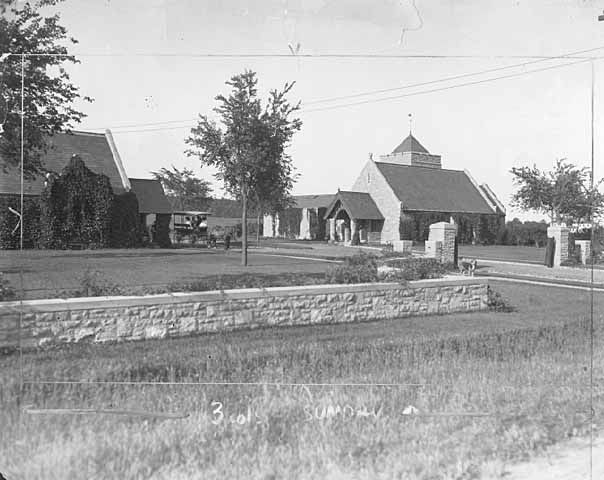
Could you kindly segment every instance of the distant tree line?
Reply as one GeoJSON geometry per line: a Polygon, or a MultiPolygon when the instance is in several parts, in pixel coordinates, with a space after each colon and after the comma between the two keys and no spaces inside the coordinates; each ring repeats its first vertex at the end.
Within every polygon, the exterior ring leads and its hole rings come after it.
{"type": "Polygon", "coordinates": [[[547,231],[548,225],[544,220],[539,222],[533,221],[527,221],[523,222],[516,217],[511,221],[506,222],[505,226],[499,233],[497,243],[503,245],[529,246],[544,247],[547,241],[547,231]]]}

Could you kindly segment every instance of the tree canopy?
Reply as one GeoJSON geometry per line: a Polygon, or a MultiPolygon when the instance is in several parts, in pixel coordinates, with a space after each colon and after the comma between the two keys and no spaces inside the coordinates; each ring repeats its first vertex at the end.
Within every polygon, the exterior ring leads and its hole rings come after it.
{"type": "Polygon", "coordinates": [[[74,108],[73,103],[80,98],[87,101],[93,101],[88,97],[81,97],[79,90],[71,81],[65,65],[80,63],[74,56],[69,54],[67,45],[77,43],[60,23],[60,15],[44,16],[40,11],[42,7],[55,5],[60,0],[41,0],[35,3],[23,2],[16,3],[0,0],[3,13],[0,19],[0,53],[5,54],[0,61],[0,96],[4,97],[7,105],[7,113],[0,136],[0,156],[3,168],[20,165],[21,139],[21,54],[33,54],[24,57],[24,173],[29,176],[42,170],[41,157],[47,146],[46,139],[48,135],[73,128],[86,115],[74,108]]]}
{"type": "Polygon", "coordinates": [[[512,198],[512,204],[524,210],[546,214],[552,223],[564,223],[568,224],[585,222],[601,213],[604,199],[598,188],[602,181],[595,182],[592,189],[590,169],[584,168],[579,168],[563,159],[557,161],[553,170],[548,172],[539,170],[536,166],[530,167],[515,167],[511,169],[517,189],[512,198]]]}
{"type": "Polygon", "coordinates": [[[292,159],[286,152],[294,133],[301,128],[301,121],[291,116],[300,108],[300,104],[291,105],[286,97],[295,83],[286,83],[281,91],[271,90],[265,107],[258,97],[256,72],[246,71],[225,82],[231,89],[229,96],[219,95],[215,98],[219,105],[213,109],[220,119],[220,125],[201,114],[197,124],[185,142],[191,147],[185,152],[190,156],[198,157],[203,165],[213,166],[217,169],[216,178],[222,182],[226,191],[242,202],[242,220],[243,238],[242,263],[247,265],[247,210],[248,200],[254,202],[256,207],[264,211],[276,211],[290,201],[295,175],[292,159]]]}
{"type": "Polygon", "coordinates": [[[196,177],[192,170],[185,168],[181,170],[172,165],[171,169],[163,168],[156,172],[151,172],[154,178],[160,181],[174,209],[179,210],[192,209],[196,209],[205,203],[212,193],[212,188],[209,181],[196,177]]]}

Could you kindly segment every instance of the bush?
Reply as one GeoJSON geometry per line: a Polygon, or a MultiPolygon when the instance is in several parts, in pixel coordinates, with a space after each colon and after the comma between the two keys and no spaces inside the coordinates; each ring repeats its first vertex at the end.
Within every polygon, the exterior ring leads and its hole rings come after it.
{"type": "Polygon", "coordinates": [[[11,301],[16,299],[16,293],[13,287],[11,286],[9,281],[5,278],[0,271],[0,301],[11,301]]]}
{"type": "Polygon", "coordinates": [[[245,273],[243,274],[219,275],[208,276],[192,282],[182,283],[172,283],[166,288],[145,289],[145,293],[150,294],[169,292],[196,292],[218,290],[240,289],[247,288],[263,288],[289,286],[310,285],[323,283],[324,278],[322,274],[294,274],[290,273],[282,274],[253,274],[245,273]]]}
{"type": "Polygon", "coordinates": [[[171,248],[170,231],[170,226],[171,214],[157,214],[156,219],[153,225],[153,242],[160,246],[162,248],[171,248]]]}
{"type": "Polygon", "coordinates": [[[109,246],[113,248],[135,248],[141,246],[143,234],[141,223],[139,216],[139,204],[136,195],[132,192],[127,192],[120,195],[116,195],[113,200],[110,216],[111,218],[109,246]]]}
{"type": "Polygon", "coordinates": [[[325,283],[334,284],[367,283],[379,281],[378,270],[378,262],[375,256],[364,253],[359,254],[349,257],[341,264],[328,270],[325,275],[325,283]]]}
{"type": "Polygon", "coordinates": [[[66,292],[66,295],[72,297],[85,297],[108,296],[117,296],[124,295],[126,292],[121,286],[109,280],[100,272],[87,269],[79,279],[80,287],[74,291],[66,292]]]}
{"type": "Polygon", "coordinates": [[[396,259],[386,260],[385,264],[390,267],[398,269],[400,278],[408,281],[417,280],[440,278],[445,274],[454,269],[452,265],[442,264],[438,260],[431,258],[394,258],[396,259]]]}
{"type": "Polygon", "coordinates": [[[508,300],[503,297],[499,292],[495,292],[489,285],[488,287],[488,298],[487,303],[490,310],[498,312],[512,312],[516,309],[510,304],[508,300]]]}

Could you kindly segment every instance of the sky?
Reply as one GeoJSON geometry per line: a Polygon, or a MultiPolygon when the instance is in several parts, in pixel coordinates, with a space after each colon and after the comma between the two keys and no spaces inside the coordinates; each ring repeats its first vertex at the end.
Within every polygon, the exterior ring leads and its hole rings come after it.
{"type": "MultiPolygon", "coordinates": [[[[409,134],[411,113],[413,134],[431,153],[441,155],[444,169],[468,169],[479,183],[488,183],[508,209],[508,218],[540,218],[509,208],[514,189],[511,167],[536,164],[541,169],[551,169],[556,159],[565,158],[581,167],[591,165],[591,62],[567,59],[546,60],[535,58],[603,48],[581,56],[604,56],[604,22],[597,21],[604,8],[604,1],[568,0],[354,0],[66,0],[54,8],[78,44],[72,48],[82,63],[70,68],[72,79],[95,102],[77,104],[88,116],[76,129],[95,131],[112,130],[128,176],[149,179],[151,171],[171,166],[192,168],[199,176],[213,181],[212,171],[185,155],[185,139],[199,114],[212,115],[216,94],[229,92],[224,81],[248,68],[258,72],[260,95],[295,80],[289,99],[302,102],[302,128],[289,148],[299,175],[293,194],[322,194],[350,188],[369,156],[389,153],[409,134]],[[436,81],[491,69],[501,70],[442,82],[436,81]],[[392,91],[337,100],[328,100],[386,89],[392,91]],[[289,52],[299,44],[298,57],[289,52]],[[422,82],[428,85],[405,88],[422,82]]],[[[602,177],[602,142],[599,134],[604,104],[604,69],[601,61],[595,61],[595,174],[602,177]]]]}

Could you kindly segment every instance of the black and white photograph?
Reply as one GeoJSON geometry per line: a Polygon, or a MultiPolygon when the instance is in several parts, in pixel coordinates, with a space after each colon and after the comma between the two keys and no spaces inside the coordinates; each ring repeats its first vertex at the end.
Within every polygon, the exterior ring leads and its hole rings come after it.
{"type": "Polygon", "coordinates": [[[604,0],[0,0],[0,480],[603,480],[604,471],[604,0]]]}

